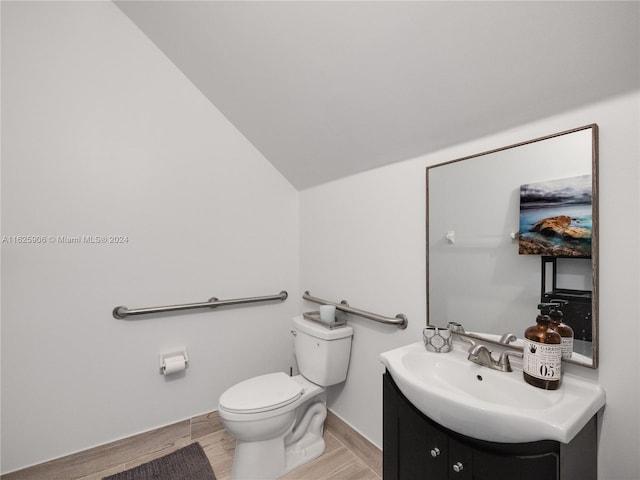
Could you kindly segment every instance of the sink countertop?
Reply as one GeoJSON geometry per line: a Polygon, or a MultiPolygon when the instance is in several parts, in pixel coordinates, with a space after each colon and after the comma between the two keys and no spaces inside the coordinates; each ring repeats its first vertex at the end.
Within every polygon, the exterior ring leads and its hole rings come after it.
{"type": "Polygon", "coordinates": [[[412,344],[382,353],[379,358],[391,375],[400,390],[414,406],[434,421],[454,431],[470,437],[493,442],[516,443],[551,440],[569,443],[593,415],[605,405],[605,392],[599,384],[571,374],[563,374],[561,387],[557,390],[544,390],[530,385],[524,381],[521,369],[516,367],[513,372],[502,372],[475,364],[467,360],[466,347],[454,343],[454,347],[450,353],[436,353],[427,351],[422,342],[412,344]]]}

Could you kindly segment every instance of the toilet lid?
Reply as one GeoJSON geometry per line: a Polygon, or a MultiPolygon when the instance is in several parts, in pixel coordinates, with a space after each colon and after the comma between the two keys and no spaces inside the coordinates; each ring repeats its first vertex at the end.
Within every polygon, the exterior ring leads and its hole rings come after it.
{"type": "Polygon", "coordinates": [[[230,412],[241,413],[257,413],[279,408],[295,401],[303,394],[303,386],[282,372],[278,372],[259,376],[243,381],[226,390],[219,399],[219,406],[230,412]]]}

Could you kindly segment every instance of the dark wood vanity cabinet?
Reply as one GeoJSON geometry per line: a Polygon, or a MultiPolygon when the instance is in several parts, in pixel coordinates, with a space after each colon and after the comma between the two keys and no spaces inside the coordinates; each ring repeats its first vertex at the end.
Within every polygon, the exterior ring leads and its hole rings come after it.
{"type": "Polygon", "coordinates": [[[383,375],[383,480],[564,480],[597,480],[596,421],[595,415],[568,445],[552,440],[517,444],[494,443],[470,438],[447,429],[431,420],[414,407],[399,390],[388,372],[383,375]]]}

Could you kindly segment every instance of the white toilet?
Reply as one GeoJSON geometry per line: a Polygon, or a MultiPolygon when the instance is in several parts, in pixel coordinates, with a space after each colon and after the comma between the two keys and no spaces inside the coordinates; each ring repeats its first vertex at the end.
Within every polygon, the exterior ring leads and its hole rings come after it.
{"type": "Polygon", "coordinates": [[[293,319],[294,348],[301,375],[291,377],[282,372],[266,374],[243,381],[226,390],[220,397],[218,407],[220,418],[227,429],[237,438],[231,478],[235,480],[273,480],[321,455],[325,448],[322,432],[326,413],[324,398],[325,387],[343,382],[346,378],[350,355],[353,329],[347,325],[332,329],[322,324],[298,316],[293,319]]]}

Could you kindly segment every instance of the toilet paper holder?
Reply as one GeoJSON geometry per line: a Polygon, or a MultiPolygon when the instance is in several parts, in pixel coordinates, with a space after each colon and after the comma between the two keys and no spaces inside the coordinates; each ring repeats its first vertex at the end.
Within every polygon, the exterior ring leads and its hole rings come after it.
{"type": "Polygon", "coordinates": [[[163,375],[167,375],[181,371],[184,371],[190,365],[186,348],[181,350],[168,353],[164,353],[159,356],[159,373],[163,375]]]}

